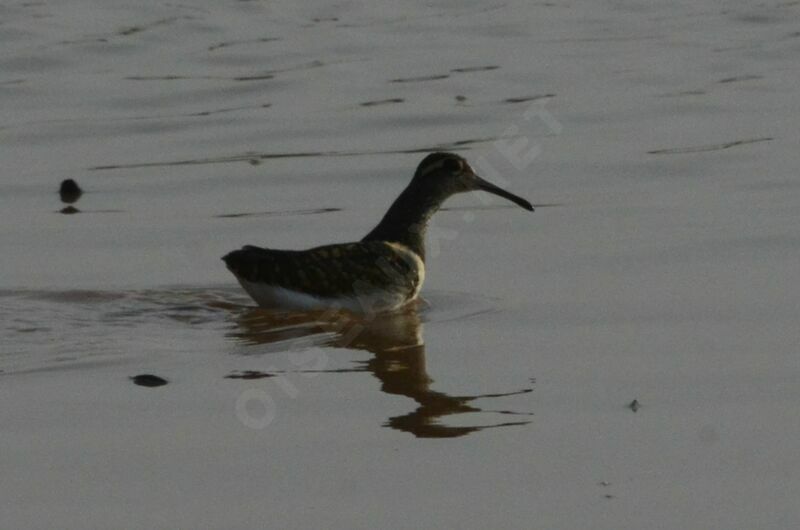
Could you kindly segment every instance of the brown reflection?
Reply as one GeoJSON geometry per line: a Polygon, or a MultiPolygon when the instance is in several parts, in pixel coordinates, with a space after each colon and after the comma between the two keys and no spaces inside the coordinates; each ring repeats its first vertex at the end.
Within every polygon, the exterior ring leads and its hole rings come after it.
{"type": "Polygon", "coordinates": [[[252,309],[241,315],[231,336],[246,344],[274,344],[276,351],[295,350],[302,347],[325,346],[370,351],[374,356],[370,360],[357,362],[354,368],[320,370],[327,373],[367,371],[380,380],[382,391],[388,394],[405,396],[417,402],[417,408],[410,413],[389,418],[384,425],[423,438],[446,438],[462,436],[488,428],[528,424],[530,420],[499,422],[491,424],[464,426],[448,426],[442,421],[455,414],[487,412],[506,415],[531,415],[526,413],[480,409],[471,403],[477,399],[515,395],[530,392],[531,388],[506,393],[453,396],[430,388],[433,381],[426,371],[425,347],[422,335],[423,327],[417,307],[410,307],[400,312],[365,318],[342,312],[308,313],[275,313],[260,309],[252,309]]]}

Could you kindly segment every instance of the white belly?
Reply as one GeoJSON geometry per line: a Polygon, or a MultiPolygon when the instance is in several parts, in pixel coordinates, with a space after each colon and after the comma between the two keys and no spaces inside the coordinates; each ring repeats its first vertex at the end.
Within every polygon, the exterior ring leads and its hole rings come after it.
{"type": "Polygon", "coordinates": [[[265,284],[250,282],[241,278],[237,278],[244,289],[259,305],[266,308],[287,309],[302,311],[333,309],[343,309],[358,313],[370,313],[394,310],[413,300],[418,292],[414,293],[414,297],[410,298],[385,291],[377,290],[370,292],[360,293],[356,296],[350,297],[322,298],[302,292],[265,284]]]}

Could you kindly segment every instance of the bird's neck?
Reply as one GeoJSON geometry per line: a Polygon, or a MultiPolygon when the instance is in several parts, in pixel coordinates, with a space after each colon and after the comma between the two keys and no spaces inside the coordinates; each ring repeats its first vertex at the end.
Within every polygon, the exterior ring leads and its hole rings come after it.
{"type": "Polygon", "coordinates": [[[376,240],[400,243],[413,251],[424,261],[425,257],[424,241],[428,223],[431,217],[451,193],[444,190],[432,190],[424,189],[423,185],[412,182],[400,195],[391,206],[380,222],[363,240],[368,241],[376,240]]]}

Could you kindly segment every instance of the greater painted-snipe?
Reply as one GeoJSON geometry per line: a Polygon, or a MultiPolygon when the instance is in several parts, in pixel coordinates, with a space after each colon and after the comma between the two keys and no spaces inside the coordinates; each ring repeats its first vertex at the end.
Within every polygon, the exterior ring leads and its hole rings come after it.
{"type": "Polygon", "coordinates": [[[393,203],[379,224],[360,241],[322,246],[304,250],[273,250],[249,245],[229,253],[222,258],[247,293],[262,307],[304,310],[339,308],[361,313],[393,310],[413,301],[418,295],[425,277],[425,260],[424,239],[428,221],[447,198],[456,193],[481,190],[503,197],[530,211],[535,210],[530,202],[480,178],[463,158],[455,154],[439,152],[426,156],[419,165],[411,182],[393,203]]]}

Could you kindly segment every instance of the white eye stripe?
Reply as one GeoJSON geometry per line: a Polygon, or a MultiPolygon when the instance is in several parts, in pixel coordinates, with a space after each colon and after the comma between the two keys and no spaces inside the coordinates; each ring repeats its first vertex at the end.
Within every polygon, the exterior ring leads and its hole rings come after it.
{"type": "MultiPolygon", "coordinates": [[[[445,158],[429,165],[421,172],[421,176],[424,176],[430,173],[443,167],[445,163],[454,159],[445,158]]],[[[456,159],[456,161],[459,165],[459,171],[464,171],[465,167],[471,169],[467,163],[456,159]]]]}
{"type": "Polygon", "coordinates": [[[441,160],[429,165],[421,172],[421,176],[424,176],[442,167],[444,162],[444,160],[441,160]]]}

